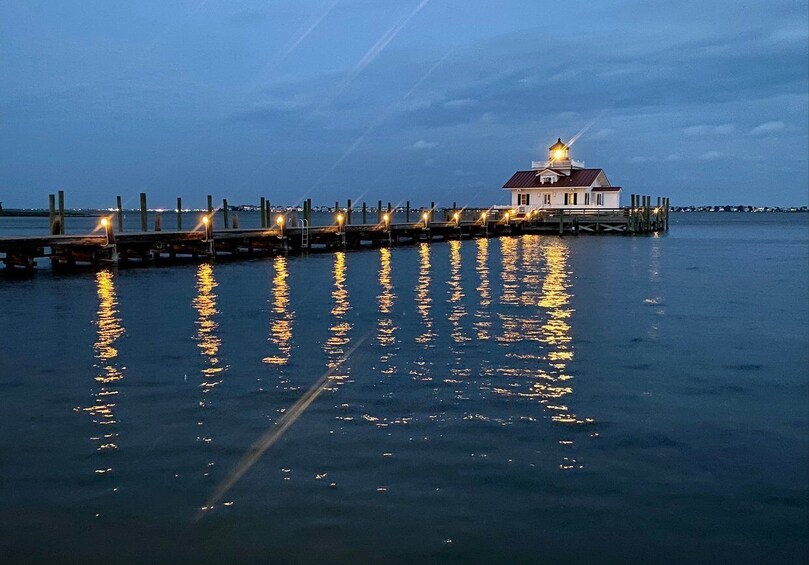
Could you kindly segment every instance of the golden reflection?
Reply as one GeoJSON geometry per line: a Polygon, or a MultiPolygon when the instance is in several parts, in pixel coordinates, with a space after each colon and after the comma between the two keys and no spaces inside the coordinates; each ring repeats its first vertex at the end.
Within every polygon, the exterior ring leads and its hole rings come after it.
{"type": "Polygon", "coordinates": [[[523,260],[519,266],[516,246],[504,239],[503,254],[503,301],[508,304],[518,304],[520,314],[502,315],[503,333],[497,340],[509,348],[518,343],[537,343],[537,349],[526,348],[506,353],[507,364],[498,370],[499,374],[514,379],[529,376],[533,382],[528,392],[519,392],[519,381],[497,387],[495,391],[500,394],[537,398],[549,413],[552,421],[568,425],[592,424],[594,419],[578,417],[564,401],[572,392],[572,377],[567,370],[574,357],[572,330],[570,320],[574,311],[570,305],[572,297],[568,247],[562,240],[525,236],[522,238],[523,260]],[[522,273],[521,281],[516,275],[522,273]]]}
{"type": "MultiPolygon", "coordinates": [[[[221,340],[216,333],[218,326],[216,318],[219,312],[217,308],[215,289],[218,285],[214,277],[214,269],[212,265],[206,263],[199,265],[197,271],[197,294],[192,303],[198,314],[196,337],[197,345],[206,362],[202,371],[202,381],[200,385],[205,394],[220,384],[222,374],[227,368],[221,364],[218,354],[221,344],[221,340]]],[[[205,406],[205,402],[201,400],[200,405],[205,406]]]]}
{"type": "MultiPolygon", "coordinates": [[[[518,292],[519,287],[518,280],[519,238],[513,237],[505,237],[500,239],[502,268],[501,273],[501,294],[500,301],[505,306],[517,306],[520,302],[518,292]]],[[[519,331],[520,317],[513,313],[519,311],[513,308],[501,308],[499,316],[502,323],[502,333],[496,337],[496,340],[506,346],[511,343],[520,341],[523,337],[519,331]]]]}
{"type": "Polygon", "coordinates": [[[476,241],[477,250],[476,265],[476,270],[479,279],[479,283],[476,289],[479,295],[479,307],[475,313],[476,320],[475,325],[477,339],[483,341],[491,339],[490,332],[491,326],[490,315],[488,310],[491,303],[491,293],[488,262],[489,252],[489,238],[478,238],[476,241]]]}
{"type": "Polygon", "coordinates": [[[451,336],[456,343],[461,343],[471,340],[465,334],[461,323],[462,319],[467,315],[463,302],[464,295],[462,286],[461,273],[461,246],[462,244],[460,240],[453,240],[449,242],[450,250],[450,277],[448,283],[450,296],[449,301],[452,305],[451,311],[449,319],[452,324],[451,336]]]}
{"type": "Polygon", "coordinates": [[[272,311],[273,317],[270,329],[270,340],[277,350],[275,355],[268,356],[263,359],[264,363],[276,365],[288,365],[291,354],[292,327],[294,315],[289,309],[290,297],[288,278],[288,259],[283,256],[277,256],[273,263],[275,275],[273,279],[273,286],[272,311]]]}
{"type": "MultiPolygon", "coordinates": [[[[381,291],[377,298],[380,317],[378,321],[377,332],[377,340],[380,345],[384,347],[388,347],[394,344],[396,340],[394,335],[396,328],[390,316],[396,297],[392,283],[391,254],[390,248],[380,248],[380,257],[379,280],[381,291]]],[[[391,353],[387,353],[382,360],[384,362],[388,361],[391,353]]]]}
{"type": "Polygon", "coordinates": [[[431,268],[430,253],[430,245],[426,243],[421,243],[419,249],[419,275],[416,290],[416,294],[417,310],[421,318],[424,329],[422,333],[416,338],[416,342],[429,347],[433,347],[432,343],[436,335],[433,331],[433,320],[431,314],[431,307],[432,299],[430,295],[431,268]]]}
{"type": "MultiPolygon", "coordinates": [[[[115,410],[117,405],[116,401],[118,394],[117,383],[123,379],[123,373],[116,361],[118,354],[116,343],[125,332],[118,314],[118,302],[113,273],[107,269],[96,273],[97,296],[99,301],[95,324],[97,336],[94,346],[95,356],[98,362],[93,366],[99,370],[95,377],[98,387],[94,395],[94,405],[83,409],[93,417],[93,422],[99,425],[99,434],[92,437],[98,451],[103,451],[117,449],[119,435],[115,428],[117,421],[115,410]]],[[[100,469],[95,472],[101,474],[111,472],[111,469],[100,469]]]]}
{"type": "Polygon", "coordinates": [[[334,281],[331,295],[333,300],[333,305],[330,313],[332,317],[332,324],[329,337],[325,343],[324,349],[328,357],[327,367],[335,371],[329,376],[330,381],[347,381],[349,374],[348,366],[340,362],[344,355],[350,342],[349,333],[352,327],[350,323],[346,320],[346,316],[351,307],[349,301],[349,295],[346,283],[346,252],[339,251],[334,254],[334,263],[333,267],[334,281]]]}

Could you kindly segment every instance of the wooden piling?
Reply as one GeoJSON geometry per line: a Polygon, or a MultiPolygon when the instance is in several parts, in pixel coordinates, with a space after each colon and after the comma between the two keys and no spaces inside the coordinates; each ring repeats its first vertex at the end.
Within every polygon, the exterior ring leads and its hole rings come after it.
{"type": "Polygon", "coordinates": [[[433,220],[433,216],[435,208],[435,202],[431,202],[430,206],[429,215],[429,221],[432,222],[433,220]]]}
{"type": "Polygon", "coordinates": [[[349,198],[347,201],[346,212],[346,225],[351,224],[352,210],[352,202],[349,198]]]}
{"type": "Polygon", "coordinates": [[[157,232],[162,231],[162,214],[161,212],[157,212],[155,213],[154,224],[154,231],[157,232]]]}
{"type": "Polygon", "coordinates": [[[239,218],[237,213],[234,213],[232,219],[232,228],[234,229],[238,229],[239,227],[239,218]]]}
{"type": "Polygon", "coordinates": [[[377,223],[381,223],[382,221],[382,213],[383,215],[382,208],[382,201],[378,199],[377,212],[377,223]]]}
{"type": "Polygon", "coordinates": [[[228,229],[229,227],[229,212],[228,203],[227,199],[223,199],[223,217],[224,229],[228,229]]]}
{"type": "Polygon", "coordinates": [[[120,195],[116,197],[117,217],[118,232],[123,232],[123,217],[122,202],[122,198],[120,195]]]}
{"type": "Polygon", "coordinates": [[[140,208],[141,230],[143,232],[148,232],[147,217],[147,204],[146,193],[140,193],[140,208]]]}
{"type": "Polygon", "coordinates": [[[262,196],[260,199],[260,228],[267,228],[266,221],[266,199],[262,196]]]}
{"type": "Polygon", "coordinates": [[[273,225],[272,220],[272,207],[271,203],[269,199],[267,199],[266,202],[265,218],[266,228],[270,229],[273,225]]]}
{"type": "Polygon", "coordinates": [[[367,206],[365,202],[363,202],[362,205],[362,222],[363,224],[367,224],[367,206]]]}
{"type": "Polygon", "coordinates": [[[177,197],[176,218],[177,228],[178,232],[182,230],[182,197],[177,197]]]}
{"type": "Polygon", "coordinates": [[[211,231],[213,230],[214,222],[213,206],[213,202],[212,195],[207,195],[207,206],[208,212],[209,224],[211,231]]]}
{"type": "Polygon", "coordinates": [[[406,201],[406,222],[409,223],[410,221],[410,200],[406,201]]]}
{"type": "Polygon", "coordinates": [[[49,200],[49,233],[54,234],[53,230],[56,217],[56,198],[54,194],[49,194],[48,198],[49,200]]]}
{"type": "Polygon", "coordinates": [[[65,234],[65,209],[64,190],[58,190],[58,200],[59,222],[59,234],[65,234]]]}

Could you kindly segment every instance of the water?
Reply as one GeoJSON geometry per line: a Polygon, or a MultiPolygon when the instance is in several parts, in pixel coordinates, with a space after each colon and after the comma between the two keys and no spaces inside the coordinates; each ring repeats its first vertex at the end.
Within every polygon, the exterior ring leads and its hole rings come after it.
{"type": "Polygon", "coordinates": [[[682,562],[804,562],[807,555],[809,478],[809,296],[809,226],[806,215],[673,215],[671,233],[661,237],[525,237],[455,242],[352,253],[59,275],[41,269],[34,277],[0,281],[0,550],[5,562],[187,562],[408,563],[655,561],[682,562]],[[250,446],[263,438],[266,450],[248,469],[250,446]],[[245,471],[230,489],[217,496],[236,468],[245,471]]]}

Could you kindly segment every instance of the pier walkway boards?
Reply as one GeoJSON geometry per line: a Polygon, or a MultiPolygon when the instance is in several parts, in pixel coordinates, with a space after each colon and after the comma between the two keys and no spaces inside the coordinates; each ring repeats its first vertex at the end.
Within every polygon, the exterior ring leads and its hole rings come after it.
{"type": "Polygon", "coordinates": [[[220,210],[222,229],[213,229],[215,210],[201,214],[199,225],[191,230],[162,231],[162,218],[157,217],[155,231],[147,231],[144,219],[141,232],[122,232],[121,221],[115,222],[115,214],[99,217],[98,227],[92,234],[74,235],[64,234],[63,215],[51,215],[51,235],[0,238],[0,258],[7,269],[35,270],[38,259],[47,258],[54,269],[69,269],[82,264],[93,266],[166,263],[182,258],[210,260],[218,256],[251,257],[257,254],[298,254],[322,251],[349,250],[385,246],[396,246],[444,240],[536,233],[561,235],[591,233],[642,234],[668,230],[668,199],[658,199],[658,206],[652,206],[650,197],[633,197],[631,207],[608,209],[543,209],[520,215],[509,209],[449,208],[406,209],[406,222],[392,222],[394,209],[377,207],[377,223],[367,223],[368,212],[364,204],[362,210],[363,224],[351,223],[351,204],[344,208],[334,207],[334,224],[327,226],[312,226],[312,208],[310,200],[304,203],[301,221],[296,213],[287,211],[271,214],[269,206],[262,206],[261,228],[240,229],[235,214],[228,221],[227,204],[220,210]]]}

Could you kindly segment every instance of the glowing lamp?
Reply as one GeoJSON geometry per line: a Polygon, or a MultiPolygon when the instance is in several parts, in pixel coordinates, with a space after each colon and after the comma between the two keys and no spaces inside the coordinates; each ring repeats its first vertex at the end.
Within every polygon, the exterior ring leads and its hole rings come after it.
{"type": "Polygon", "coordinates": [[[427,221],[427,220],[429,216],[429,214],[425,212],[422,216],[423,220],[426,221],[427,221]]]}
{"type": "Polygon", "coordinates": [[[337,215],[337,220],[339,224],[342,224],[344,217],[342,213],[341,213],[337,215]]]}
{"type": "Polygon", "coordinates": [[[100,222],[101,226],[105,228],[108,226],[109,222],[107,218],[102,218],[100,222]]]}
{"type": "Polygon", "coordinates": [[[282,226],[284,223],[284,217],[280,215],[277,218],[276,223],[280,226],[282,226]]]}
{"type": "Polygon", "coordinates": [[[210,220],[209,219],[207,216],[203,216],[202,221],[203,224],[207,226],[208,225],[210,220]]]}
{"type": "Polygon", "coordinates": [[[383,216],[383,220],[386,224],[389,220],[389,216],[388,214],[384,214],[383,216]]]}
{"type": "Polygon", "coordinates": [[[453,215],[454,220],[458,220],[460,215],[459,214],[458,212],[455,212],[453,215]]]}

